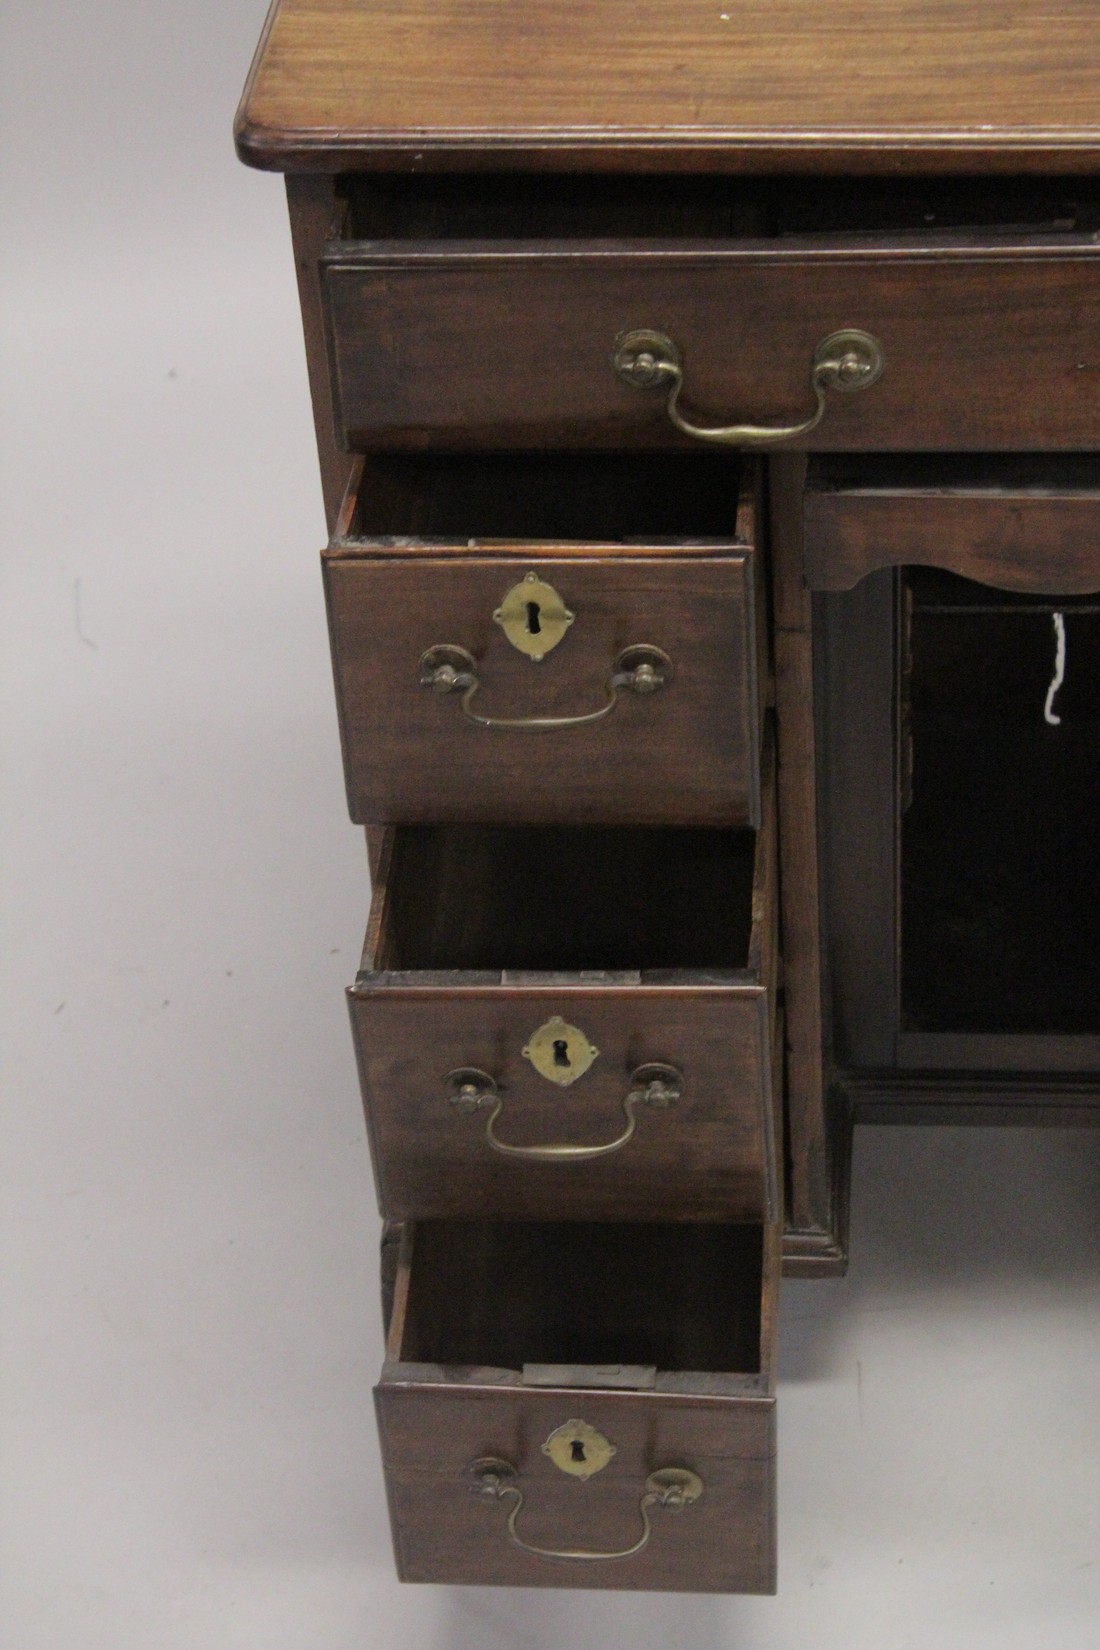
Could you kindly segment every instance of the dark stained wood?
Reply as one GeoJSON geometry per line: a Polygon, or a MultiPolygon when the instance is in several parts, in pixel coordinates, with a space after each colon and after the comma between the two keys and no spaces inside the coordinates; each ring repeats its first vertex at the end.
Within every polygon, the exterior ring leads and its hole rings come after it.
{"type": "Polygon", "coordinates": [[[846,1153],[846,1120],[830,1113],[825,1083],[825,1031],[822,1014],[812,618],[810,598],[802,573],[802,509],[805,460],[795,456],[770,460],[770,514],[778,737],[777,788],[780,827],[781,921],[786,1031],[786,1097],[788,1180],[786,1217],[788,1254],[832,1267],[842,1263],[835,1163],[846,1153]]]}
{"type": "MultiPolygon", "coordinates": [[[[836,1274],[845,1266],[852,1121],[1097,1123],[1100,1115],[1087,955],[1072,1024],[1034,1031],[1044,957],[1030,959],[1010,1030],[954,1026],[963,992],[909,990],[948,978],[936,933],[914,969],[898,942],[905,751],[905,581],[963,577],[1026,595],[1100,591],[1100,37],[1095,0],[1032,8],[989,0],[758,0],[709,11],[688,0],[275,0],[237,118],[237,149],[251,164],[285,169],[331,547],[325,573],[350,806],[366,829],[375,896],[351,1012],[381,1208],[387,1360],[376,1396],[399,1572],[411,1581],[766,1592],[775,1584],[775,1386],[778,1277],[836,1274]],[[632,392],[610,370],[616,336],[638,326],[669,332],[685,356],[683,410],[701,423],[795,424],[811,411],[811,356],[828,332],[861,327],[883,343],[886,372],[866,394],[831,394],[822,424],[764,462],[719,456],[671,428],[661,395],[632,392]],[[587,709],[620,648],[635,640],[665,647],[677,674],[664,695],[622,702],[600,726],[536,739],[480,731],[417,684],[419,653],[442,641],[471,648],[485,668],[480,708],[506,715],[587,709]],[[675,1108],[642,1114],[627,1147],[585,1165],[520,1164],[491,1152],[480,1116],[447,1105],[446,1072],[479,1065],[501,1080],[505,1141],[601,1143],[621,1131],[629,1073],[646,1060],[673,1062],[686,1080],[675,1108]],[[699,1471],[705,1497],[679,1515],[656,1511],[645,1553],[607,1566],[535,1558],[507,1539],[508,1504],[470,1495],[469,1462],[492,1453],[520,1469],[523,1535],[547,1546],[623,1547],[636,1537],[645,1474],[666,1463],[699,1471]],[[579,616],[565,643],[537,667],[512,654],[490,618],[506,587],[532,566],[556,583],[579,616]],[[551,1013],[580,1024],[602,1051],[589,1074],[566,1090],[538,1078],[520,1051],[551,1013]],[[541,1442],[574,1415],[602,1428],[617,1453],[586,1485],[549,1464],[541,1442]]],[[[985,649],[986,698],[1004,693],[985,649]]]]}
{"type": "MultiPolygon", "coordinates": [[[[774,714],[768,713],[763,751],[762,791],[764,800],[760,830],[757,836],[752,897],[752,920],[748,956],[748,968],[764,985],[772,1001],[777,1001],[782,979],[782,963],[779,944],[779,839],[776,802],[776,766],[774,714]]],[[[776,1088],[777,1106],[782,1107],[781,1069],[780,1065],[777,1069],[776,1088]]]]}
{"type": "Polygon", "coordinates": [[[286,186],[294,256],[302,317],[326,519],[330,533],[335,526],[337,514],[346,490],[352,459],[337,448],[328,360],[325,347],[321,306],[319,262],[325,244],[329,242],[339,221],[340,209],[334,181],[327,176],[288,176],[286,186]]]}
{"type": "Polygon", "coordinates": [[[714,1219],[745,1218],[761,1209],[771,1168],[766,1004],[760,993],[713,988],[685,973],[680,989],[484,990],[474,995],[355,991],[350,1004],[384,1210],[393,1218],[454,1215],[488,1207],[510,1217],[714,1219]],[[674,1065],[685,1075],[682,1100],[664,1111],[641,1107],[634,1138],[619,1152],[581,1164],[522,1162],[499,1155],[486,1143],[486,1113],[463,1115],[448,1103],[445,1081],[448,1071],[467,1065],[488,1071],[501,1086],[505,1107],[495,1126],[498,1137],[513,1145],[602,1144],[625,1130],[622,1106],[635,1067],[651,1059],[674,1065]],[[555,1090],[520,1055],[529,1036],[554,1013],[581,1027],[602,1051],[596,1066],[571,1089],[555,1090]]]}
{"type": "Polygon", "coordinates": [[[684,408],[701,424],[796,425],[814,409],[809,377],[815,348],[839,326],[858,327],[880,340],[887,362],[880,381],[855,394],[832,393],[822,422],[795,446],[827,450],[1076,448],[1094,444],[1100,420],[1100,243],[1090,234],[1010,239],[930,235],[923,249],[834,237],[781,242],[351,243],[330,248],[322,275],[339,427],[352,447],[692,446],[666,418],[663,392],[640,391],[617,380],[610,361],[617,337],[629,328],[654,327],[673,338],[684,356],[684,408]]]}
{"type": "Polygon", "coordinates": [[[684,970],[712,973],[718,984],[747,970],[753,978],[760,970],[764,942],[751,923],[774,920],[774,912],[751,909],[762,878],[760,841],[752,832],[640,827],[519,827],[451,825],[395,827],[393,860],[387,875],[376,955],[387,959],[367,967],[444,978],[456,969],[492,979],[501,974],[557,976],[563,971],[663,983],[684,970]]]}
{"type": "MultiPolygon", "coordinates": [[[[520,1373],[525,1384],[546,1386],[549,1371],[606,1367],[596,1386],[668,1391],[670,1377],[706,1371],[718,1377],[762,1376],[755,1388],[766,1388],[767,1372],[762,1370],[762,1319],[763,1228],[758,1223],[690,1223],[561,1221],[534,1222],[480,1219],[415,1222],[411,1268],[399,1361],[461,1369],[492,1368],[520,1373]]],[[[550,1376],[550,1384],[575,1384],[568,1375],[550,1376]]]]}
{"type": "Polygon", "coordinates": [[[400,1223],[388,1221],[384,1223],[380,1244],[380,1288],[384,1333],[388,1336],[392,1319],[404,1227],[400,1223]]]}
{"type": "Polygon", "coordinates": [[[870,545],[884,541],[898,560],[941,564],[985,577],[982,585],[927,572],[906,575],[906,612],[896,617],[889,572],[866,578],[849,593],[821,600],[833,671],[823,690],[830,720],[827,761],[835,838],[828,846],[838,889],[829,920],[841,1058],[849,1066],[997,1070],[1093,1069],[1098,1065],[1090,935],[1092,854],[1081,846],[1080,818],[1093,812],[1087,790],[1094,720],[1086,685],[1094,678],[1095,628],[1088,612],[1072,604],[1076,693],[1057,737],[1045,730],[1039,712],[1053,663],[1049,607],[1068,597],[1005,599],[989,586],[1096,584],[1100,560],[1094,544],[1097,461],[1084,455],[1063,460],[953,461],[943,464],[936,490],[930,460],[874,461],[852,489],[842,463],[818,465],[807,500],[808,534],[819,528],[830,543],[807,548],[826,581],[834,576],[842,544],[852,573],[870,545]],[[894,658],[920,661],[913,677],[911,735],[916,744],[915,801],[902,823],[895,796],[909,786],[892,714],[894,658]],[[899,919],[910,986],[901,994],[894,958],[899,919]],[[1047,807],[1050,817],[1029,848],[1028,833],[1047,807]]]}
{"type": "MultiPolygon", "coordinates": [[[[966,583],[950,574],[876,572],[846,591],[817,597],[824,794],[821,838],[826,867],[826,920],[836,1054],[844,1088],[866,1117],[881,1119],[896,1100],[904,1119],[973,1121],[985,1105],[989,1122],[1076,1116],[1090,1107],[1084,1088],[1065,1085],[1072,1074],[1100,1070],[1100,1022],[1093,1011],[1095,962],[1091,936],[1093,857],[1081,824],[1094,812],[1088,799],[1095,723],[1089,697],[1094,647],[1088,601],[1074,608],[1072,595],[1003,597],[994,589],[1029,583],[1019,519],[1034,527],[1037,563],[1049,581],[1090,583],[1089,565],[1099,565],[1093,537],[1073,538],[1089,490],[1068,485],[1096,479],[1096,459],[942,462],[942,492],[931,488],[932,459],[904,460],[915,484],[904,496],[890,483],[887,514],[874,509],[896,463],[868,465],[865,492],[847,487],[844,464],[822,463],[807,499],[807,531],[853,532],[857,546],[874,544],[876,520],[901,559],[922,542],[929,561],[975,572],[973,544],[980,544],[985,584],[966,583]],[[1048,612],[1061,600],[1075,624],[1075,698],[1061,705],[1069,720],[1056,734],[1043,729],[1041,710],[1053,658],[1048,612]],[[907,762],[894,707],[913,697],[914,799],[908,814],[901,809],[907,762]],[[903,666],[910,623],[920,668],[908,690],[903,666]],[[901,849],[919,829],[925,846],[906,862],[901,849]]],[[[808,539],[807,560],[827,572],[837,560],[808,539]]]]}
{"type": "Polygon", "coordinates": [[[873,570],[905,564],[943,568],[992,587],[1030,593],[1084,594],[1100,591],[1100,457],[1090,456],[1077,484],[1028,487],[1021,476],[1014,485],[1010,469],[996,488],[941,477],[939,485],[876,485],[872,474],[865,486],[808,492],[806,507],[806,569],[809,582],[817,590],[846,591],[873,570]]]}
{"type": "MultiPolygon", "coordinates": [[[[620,885],[604,905],[584,880],[600,876],[600,862],[578,837],[575,907],[566,916],[562,949],[542,953],[547,906],[538,880],[550,874],[546,833],[496,832],[484,847],[472,832],[451,832],[453,853],[442,838],[419,848],[407,829],[389,832],[376,885],[362,971],[349,1001],[381,1206],[389,1219],[470,1215],[486,1209],[514,1218],[635,1218],[694,1221],[762,1218],[778,1206],[773,1114],[782,1092],[770,1071],[775,970],[774,811],[768,808],[739,913],[727,904],[733,888],[724,876],[679,887],[673,862],[679,853],[695,863],[708,833],[662,833],[653,839],[665,886],[650,889],[653,937],[638,936],[637,913],[621,905],[620,885]],[[634,1136],[619,1152],[581,1163],[551,1164],[509,1159],[487,1144],[485,1113],[459,1114],[446,1098],[445,1076],[461,1066],[481,1069],[497,1080],[505,1103],[495,1131],[507,1143],[598,1145],[618,1137],[626,1126],[622,1103],[634,1068],[651,1060],[673,1065],[684,1075],[684,1096],[668,1110],[641,1109],[634,1136]],[[577,1084],[562,1089],[540,1077],[521,1053],[530,1035],[554,1013],[584,1030],[601,1054],[577,1084]],[[738,951],[716,955],[706,927],[714,921],[741,934],[738,951]],[[612,947],[614,926],[622,925],[621,952],[589,958],[579,953],[584,944],[612,947]],[[673,952],[654,951],[649,970],[644,946],[671,943],[673,952]],[[522,862],[502,862],[535,836],[522,862]],[[584,966],[592,960],[612,969],[602,975],[584,966]],[[447,854],[434,871],[427,852],[447,854]]],[[[604,833],[603,875],[625,854],[625,878],[634,881],[637,843],[621,832],[604,833]]]]}
{"type": "MultiPolygon", "coordinates": [[[[1059,1072],[1084,1073],[1100,1071],[1100,1029],[1095,1033],[1044,1032],[1020,1033],[985,1031],[902,1031],[897,1036],[895,1067],[905,1071],[937,1070],[955,1073],[970,1071],[1054,1074],[1059,1072]]],[[[1100,1011],[1095,1018],[1100,1026],[1100,1011]]]]}
{"type": "Polygon", "coordinates": [[[376,1396],[399,1572],[408,1580],[680,1590],[771,1591],[775,1584],[775,1306],[779,1253],[776,1228],[515,1227],[448,1223],[408,1228],[385,1367],[376,1396]],[[526,1500],[517,1525],[523,1538],[543,1546],[625,1547],[642,1532],[638,1504],[647,1473],[662,1465],[686,1465],[704,1480],[704,1496],[680,1514],[653,1512],[653,1534],[643,1554],[602,1565],[541,1559],[520,1551],[506,1536],[509,1503],[486,1502],[469,1494],[469,1463],[488,1454],[512,1461],[526,1500]],[[617,1454],[586,1482],[566,1477],[539,1447],[553,1429],[576,1416],[608,1436],[617,1454]],[[567,1355],[598,1350],[600,1364],[657,1363],[645,1389],[608,1391],[608,1375],[567,1355]],[[545,1362],[574,1364],[574,1384],[545,1388],[523,1384],[528,1345],[545,1362]],[[427,1355],[454,1348],[462,1361],[442,1365],[427,1355]],[[722,1370],[684,1366],[710,1355],[722,1370]]]}
{"type": "Polygon", "coordinates": [[[439,164],[767,170],[1025,170],[1081,167],[1100,147],[1100,44],[1091,0],[1065,0],[1056,8],[1006,8],[995,0],[795,0],[783,7],[757,0],[722,9],[676,0],[530,0],[519,17],[510,0],[463,0],[463,5],[410,0],[365,6],[361,0],[284,0],[273,7],[237,118],[237,149],[252,164],[290,169],[439,164]]]}
{"type": "Polygon", "coordinates": [[[842,1082],[857,1123],[950,1126],[970,1125],[1022,1127],[1096,1127],[1100,1122],[1100,1095],[1095,1076],[1045,1072],[938,1072],[869,1071],[845,1073],[842,1082]]]}
{"type": "Polygon", "coordinates": [[[848,1267],[853,1115],[847,1090],[838,1085],[830,1093],[830,1116],[835,1117],[836,1141],[829,1158],[830,1177],[828,1194],[829,1226],[821,1228],[786,1228],[783,1240],[783,1277],[792,1279],[815,1280],[845,1276],[848,1267]]]}
{"type": "Polygon", "coordinates": [[[400,1366],[385,1374],[376,1396],[399,1575],[409,1581],[701,1592],[775,1592],[775,1403],[769,1398],[696,1398],[645,1393],[546,1392],[458,1387],[439,1379],[437,1387],[404,1385],[400,1366]],[[652,1540],[635,1558],[599,1565],[549,1561],[523,1552],[509,1541],[506,1526],[510,1505],[472,1496],[467,1466],[488,1453],[512,1459],[521,1474],[526,1501],[520,1528],[525,1539],[535,1544],[613,1550],[632,1544],[642,1532],[638,1504],[648,1472],[661,1465],[687,1465],[704,1479],[704,1495],[679,1514],[655,1511],[652,1540]],[[616,1459],[588,1484],[568,1479],[541,1456],[541,1441],[577,1414],[615,1441],[616,1459]],[[401,1446],[419,1435],[431,1449],[431,1463],[419,1470],[402,1468],[401,1446]]]}
{"type": "Polygon", "coordinates": [[[372,884],[376,879],[379,867],[382,849],[383,829],[377,826],[367,826],[364,833],[365,837],[368,863],[372,884]]]}
{"type": "Polygon", "coordinates": [[[864,581],[848,595],[821,599],[815,604],[822,736],[820,844],[823,858],[832,1045],[837,1064],[889,1067],[895,1063],[898,1016],[898,821],[895,695],[897,593],[895,576],[888,570],[864,581]]]}
{"type": "MultiPolygon", "coordinates": [[[[445,518],[462,539],[408,538],[412,515],[372,511],[370,522],[388,530],[368,537],[357,518],[324,557],[325,584],[350,813],[357,822],[442,821],[747,824],[759,819],[759,689],[756,679],[757,620],[751,495],[738,496],[737,465],[716,467],[725,507],[713,520],[702,510],[704,529],[724,523],[728,541],[673,544],[555,542],[551,517],[540,542],[540,512],[525,502],[523,466],[469,460],[529,524],[526,543],[489,539],[500,506],[464,505],[445,518]],[[419,661],[427,648],[453,643],[472,653],[480,668],[476,712],[505,718],[582,715],[604,704],[617,656],[630,643],[654,643],[672,659],[673,677],[666,689],[646,697],[622,691],[614,710],[599,722],[540,733],[479,727],[462,714],[461,694],[440,695],[421,686],[419,661]],[[515,649],[492,617],[506,592],[532,571],[556,589],[577,618],[564,639],[538,664],[515,649]]],[[[585,501],[599,483],[601,460],[538,464],[564,499],[585,501]]],[[[699,469],[680,477],[675,466],[663,482],[669,494],[690,503],[699,469]]],[[[632,472],[611,461],[625,488],[632,472]]]]}
{"type": "MultiPolygon", "coordinates": [[[[760,1323],[760,1373],[768,1392],[774,1392],[778,1383],[780,1287],[784,1264],[783,1204],[784,1190],[780,1186],[774,1218],[764,1223],[762,1249],[762,1289],[760,1323]]],[[[782,1060],[779,1056],[783,1043],[782,1009],[773,1018],[773,1056],[777,1096],[780,1092],[782,1060]]],[[[774,1138],[781,1142],[784,1120],[776,1116],[773,1120],[774,1138]]]]}

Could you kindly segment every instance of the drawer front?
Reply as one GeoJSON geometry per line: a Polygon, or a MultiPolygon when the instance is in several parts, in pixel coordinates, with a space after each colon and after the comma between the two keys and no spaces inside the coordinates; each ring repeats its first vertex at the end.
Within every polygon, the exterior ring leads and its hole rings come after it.
{"type": "Polygon", "coordinates": [[[546,992],[461,987],[406,995],[391,987],[360,986],[350,994],[351,1017],[382,1208],[388,1219],[471,1215],[486,1211],[512,1218],[750,1219],[765,1216],[776,1204],[769,993],[760,987],[635,987],[546,992]],[[525,1053],[535,1033],[556,1018],[580,1031],[599,1052],[589,1068],[567,1087],[542,1074],[525,1053]],[[465,1098],[455,1073],[473,1073],[465,1098]]]}
{"type": "Polygon", "coordinates": [[[725,553],[620,553],[562,556],[536,545],[523,555],[444,552],[390,555],[337,546],[325,557],[325,579],[349,805],[355,821],[692,824],[755,824],[759,817],[760,692],[756,662],[757,595],[752,547],[730,547],[725,553]],[[555,591],[572,618],[562,639],[538,661],[512,644],[498,617],[506,597],[526,583],[555,591]],[[458,672],[453,691],[439,691],[439,663],[458,672]],[[655,661],[660,683],[630,673],[647,659],[655,661]],[[557,719],[561,726],[531,730],[538,720],[557,719]]]}
{"type": "Polygon", "coordinates": [[[612,359],[621,334],[649,328],[670,338],[683,361],[682,411],[699,425],[793,426],[807,421],[816,406],[811,377],[816,350],[839,329],[858,329],[878,340],[885,363],[878,380],[855,394],[829,388],[821,422],[788,444],[832,450],[1095,448],[1100,430],[1100,245],[1085,235],[987,243],[959,235],[917,251],[874,241],[820,245],[620,243],[421,243],[333,243],[321,266],[338,436],[352,448],[391,446],[621,447],[688,443],[666,416],[664,387],[640,390],[616,377],[612,359]]]}
{"type": "Polygon", "coordinates": [[[376,1399],[398,1570],[406,1581],[655,1590],[769,1592],[775,1588],[775,1405],[771,1397],[683,1397],[667,1393],[464,1389],[454,1385],[403,1385],[399,1364],[384,1374],[376,1399]],[[576,1420],[597,1431],[616,1451],[607,1465],[585,1480],[560,1469],[542,1447],[556,1430],[576,1420]],[[697,1500],[683,1506],[641,1505],[650,1475],[670,1467],[692,1473],[703,1488],[697,1500]],[[523,1496],[510,1533],[517,1493],[495,1495],[474,1462],[498,1461],[515,1470],[502,1485],[523,1496]],[[646,1533],[644,1548],[627,1556],[585,1559],[542,1556],[527,1548],[626,1554],[646,1533]]]}

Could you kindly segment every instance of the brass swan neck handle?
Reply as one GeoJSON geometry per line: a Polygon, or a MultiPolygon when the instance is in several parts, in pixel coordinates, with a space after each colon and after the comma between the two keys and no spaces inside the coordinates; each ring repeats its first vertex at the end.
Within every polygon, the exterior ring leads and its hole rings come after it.
{"type": "Polygon", "coordinates": [[[496,1080],[478,1068],[458,1068],[445,1078],[448,1101],[460,1112],[471,1113],[489,1109],[484,1132],[487,1142],[494,1151],[511,1158],[559,1164],[583,1162],[609,1155],[624,1148],[635,1135],[637,1108],[643,1105],[652,1109],[667,1109],[677,1102],[683,1091],[683,1077],[675,1067],[652,1061],[640,1066],[632,1073],[628,1090],[621,1102],[627,1125],[618,1136],[607,1142],[593,1146],[559,1143],[530,1146],[513,1145],[499,1138],[494,1127],[505,1105],[496,1080]]]}
{"type": "Polygon", "coordinates": [[[651,1509],[657,1508],[676,1513],[702,1497],[704,1486],[698,1475],[686,1468],[668,1467],[658,1469],[647,1477],[638,1504],[642,1525],[641,1535],[628,1547],[615,1550],[598,1550],[583,1548],[544,1548],[526,1541],[518,1531],[517,1523],[526,1498],[517,1481],[519,1474],[513,1464],[498,1458],[486,1457],[472,1462],[469,1471],[475,1480],[470,1492],[485,1500],[512,1501],[506,1527],[509,1540],[523,1551],[545,1559],[590,1562],[628,1559],[644,1550],[652,1535],[651,1509]]]}
{"type": "Polygon", "coordinates": [[[612,359],[613,370],[622,381],[639,391],[667,390],[666,413],[673,425],[684,434],[701,442],[742,448],[766,446],[798,438],[817,428],[827,408],[827,391],[855,392],[870,387],[881,376],[886,360],[879,341],[861,330],[848,328],[831,334],[818,345],[811,362],[810,386],[815,399],[814,411],[801,422],[783,426],[769,426],[746,423],[722,426],[698,424],[686,417],[679,407],[685,378],[681,351],[669,336],[649,329],[635,329],[617,338],[612,359]]]}
{"type": "Polygon", "coordinates": [[[532,716],[514,717],[486,715],[472,708],[481,686],[477,660],[468,650],[453,644],[439,644],[427,650],[420,659],[420,684],[441,695],[461,693],[461,711],[467,719],[481,728],[522,732],[547,732],[577,727],[601,721],[615,709],[621,693],[628,692],[643,697],[667,687],[673,673],[671,660],[661,649],[647,644],[632,644],[618,654],[606,685],[604,701],[595,710],[567,716],[532,716]]]}

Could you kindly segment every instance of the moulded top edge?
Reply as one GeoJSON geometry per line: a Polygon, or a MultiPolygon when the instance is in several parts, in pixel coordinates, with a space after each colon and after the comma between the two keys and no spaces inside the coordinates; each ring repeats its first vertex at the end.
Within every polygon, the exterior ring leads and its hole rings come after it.
{"type": "Polygon", "coordinates": [[[400,164],[626,169],[831,170],[1095,170],[1100,163],[1100,36],[1093,0],[1064,0],[1056,7],[1005,7],[1001,0],[736,0],[526,0],[521,8],[511,0],[274,0],[242,101],[236,129],[238,151],[250,163],[276,169],[334,170],[400,164]]]}

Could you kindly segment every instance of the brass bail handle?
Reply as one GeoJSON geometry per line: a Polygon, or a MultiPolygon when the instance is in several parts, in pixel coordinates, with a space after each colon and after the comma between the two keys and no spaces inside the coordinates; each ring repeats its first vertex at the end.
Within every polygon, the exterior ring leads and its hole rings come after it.
{"type": "Polygon", "coordinates": [[[461,711],[470,721],[482,728],[523,732],[544,732],[572,728],[600,721],[612,712],[624,691],[645,697],[666,687],[674,675],[671,661],[661,649],[647,644],[634,644],[619,652],[606,687],[604,702],[595,710],[570,716],[542,716],[508,717],[485,715],[471,708],[481,686],[477,661],[469,651],[454,644],[441,644],[428,649],[422,656],[419,665],[421,685],[441,695],[461,693],[461,711]]]}
{"type": "Polygon", "coordinates": [[[815,398],[815,409],[804,421],[788,426],[763,426],[748,424],[709,426],[694,424],[679,409],[684,374],[681,353],[672,338],[650,329],[638,329],[622,334],[616,341],[612,363],[615,374],[635,390],[667,390],[666,413],[675,427],[695,440],[737,447],[759,447],[803,436],[816,428],[826,412],[826,392],[832,390],[850,393],[868,388],[880,378],[886,362],[882,347],[874,337],[857,329],[843,329],[829,335],[818,346],[811,361],[810,385],[815,398]]]}
{"type": "Polygon", "coordinates": [[[652,1530],[650,1510],[656,1508],[676,1513],[700,1499],[705,1486],[698,1475],[686,1468],[668,1467],[658,1469],[647,1477],[638,1504],[643,1532],[633,1544],[623,1549],[609,1551],[580,1548],[544,1548],[525,1541],[516,1528],[525,1497],[516,1480],[519,1476],[513,1464],[497,1458],[483,1458],[473,1461],[468,1469],[474,1480],[470,1492],[487,1500],[512,1501],[506,1531],[511,1541],[525,1552],[547,1559],[578,1561],[604,1561],[631,1558],[648,1546],[652,1530]]]}
{"type": "Polygon", "coordinates": [[[638,1067],[631,1076],[629,1088],[621,1103],[627,1126],[616,1138],[603,1144],[588,1146],[563,1143],[519,1147],[501,1140],[494,1130],[504,1105],[496,1080],[478,1068],[460,1068],[450,1073],[445,1080],[448,1100],[459,1112],[470,1114],[489,1108],[484,1137],[493,1150],[508,1157],[547,1163],[577,1163],[610,1155],[626,1146],[635,1134],[638,1107],[643,1105],[652,1109],[667,1109],[678,1101],[683,1091],[683,1077],[675,1067],[653,1061],[638,1067]]]}

